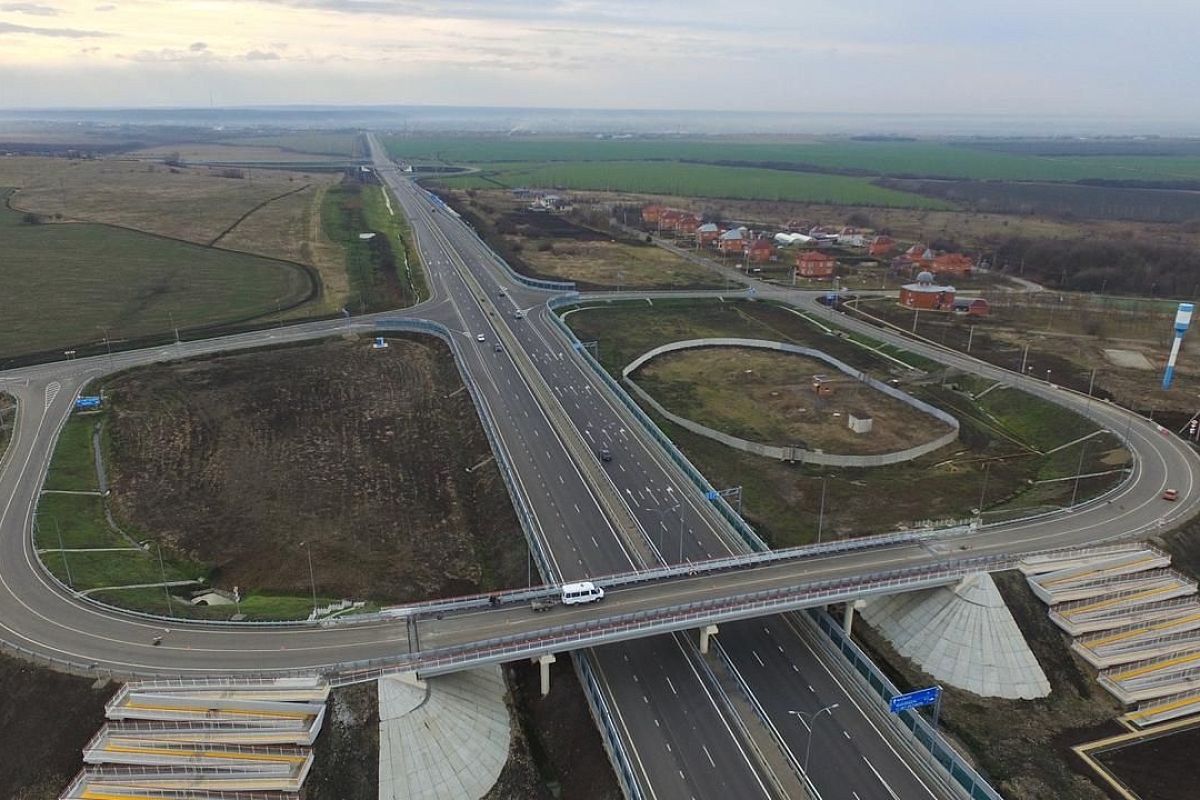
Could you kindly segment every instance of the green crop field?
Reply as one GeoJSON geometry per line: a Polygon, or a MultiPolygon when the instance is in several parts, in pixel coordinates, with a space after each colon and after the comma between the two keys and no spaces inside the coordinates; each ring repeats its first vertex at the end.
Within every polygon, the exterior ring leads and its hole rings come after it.
{"type": "Polygon", "coordinates": [[[303,132],[301,133],[285,133],[273,136],[238,137],[228,140],[228,144],[258,147],[275,147],[297,152],[331,156],[358,157],[363,156],[362,138],[359,134],[350,132],[303,132]]]}
{"type": "Polygon", "coordinates": [[[435,161],[468,164],[494,164],[498,162],[700,162],[802,168],[814,171],[849,172],[875,176],[943,177],[994,180],[1077,181],[1085,178],[1159,181],[1200,179],[1200,157],[1168,155],[1060,156],[1014,153],[956,143],[932,141],[901,141],[871,142],[837,139],[788,142],[754,142],[708,138],[602,140],[578,138],[450,137],[389,137],[385,144],[394,156],[420,162],[435,161]]]}
{"type": "Polygon", "coordinates": [[[663,162],[563,162],[546,164],[486,164],[481,173],[439,180],[443,185],[460,188],[537,187],[579,190],[603,190],[720,198],[746,199],[939,209],[954,208],[943,201],[874,186],[869,179],[834,175],[766,169],[663,162]]]}
{"type": "Polygon", "coordinates": [[[303,301],[311,292],[312,280],[304,269],[288,263],[247,254],[205,247],[104,225],[68,223],[28,224],[23,215],[0,207],[0,264],[4,278],[4,325],[0,327],[0,359],[28,353],[102,343],[107,333],[111,341],[169,332],[173,324],[181,329],[248,319],[303,301]]]}

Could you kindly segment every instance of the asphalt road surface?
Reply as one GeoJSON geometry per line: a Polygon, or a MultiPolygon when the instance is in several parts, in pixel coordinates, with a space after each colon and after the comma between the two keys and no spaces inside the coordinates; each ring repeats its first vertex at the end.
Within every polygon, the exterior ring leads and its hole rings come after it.
{"type": "MultiPolygon", "coordinates": [[[[402,314],[441,322],[461,337],[462,364],[501,430],[500,443],[516,469],[520,491],[536,519],[536,533],[551,554],[555,580],[610,574],[680,559],[696,561],[743,551],[744,546],[568,345],[543,306],[548,295],[510,280],[488,248],[460,221],[432,206],[421,190],[386,166],[380,169],[409,216],[430,276],[433,298],[402,314]],[[641,541],[611,516],[614,493],[646,535],[641,541]],[[594,454],[600,446],[613,451],[613,461],[601,467],[594,454]]],[[[83,385],[102,374],[136,365],[374,329],[374,318],[322,322],[0,372],[0,388],[19,398],[17,427],[0,472],[0,640],[38,655],[123,674],[253,673],[271,669],[298,669],[393,656],[405,650],[408,632],[400,622],[374,622],[317,629],[301,626],[254,629],[200,625],[164,626],[86,604],[56,584],[39,566],[30,535],[33,512],[56,437],[83,385]]],[[[678,634],[599,648],[592,653],[638,779],[649,797],[761,797],[775,794],[697,659],[694,637],[678,634]]],[[[810,711],[839,702],[832,719],[821,718],[811,742],[812,774],[824,798],[912,798],[945,796],[878,723],[875,713],[861,709],[823,657],[785,617],[728,624],[717,637],[798,761],[804,757],[810,734],[788,710],[810,711]]],[[[1164,529],[1193,514],[1200,499],[1195,482],[1197,458],[1184,443],[1118,408],[1024,378],[1022,388],[1088,415],[1128,440],[1138,459],[1131,480],[1109,498],[1054,517],[987,529],[923,554],[928,558],[1020,553],[1164,529]],[[1178,503],[1166,503],[1158,496],[1168,486],[1180,490],[1178,503]]],[[[904,341],[905,348],[987,377],[1013,379],[1007,373],[956,353],[904,341]]],[[[758,294],[814,309],[815,293],[792,292],[761,285],[758,294]]],[[[864,572],[885,568],[902,554],[884,548],[860,562],[864,572]]],[[[837,314],[836,322],[888,341],[892,336],[837,314]]]]}

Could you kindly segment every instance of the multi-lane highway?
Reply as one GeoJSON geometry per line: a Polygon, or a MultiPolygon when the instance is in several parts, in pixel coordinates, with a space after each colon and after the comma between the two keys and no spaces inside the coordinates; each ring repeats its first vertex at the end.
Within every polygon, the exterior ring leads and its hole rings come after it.
{"type": "MultiPolygon", "coordinates": [[[[453,332],[462,369],[478,390],[476,398],[499,429],[498,444],[513,467],[516,491],[529,509],[554,580],[619,573],[678,559],[697,561],[742,552],[744,545],[571,348],[545,309],[546,294],[513,282],[492,253],[462,222],[434,209],[422,191],[390,167],[377,149],[376,164],[410,218],[430,277],[432,298],[404,314],[440,322],[453,332]],[[612,463],[599,462],[594,452],[603,446],[614,454],[612,463]]],[[[319,629],[301,626],[261,629],[174,624],[159,647],[151,644],[163,625],[88,605],[57,585],[39,566],[30,534],[34,509],[57,432],[70,412],[73,398],[87,381],[113,370],[165,360],[373,329],[374,319],[309,324],[0,373],[0,387],[20,401],[17,427],[0,473],[0,640],[35,654],[120,673],[182,674],[308,668],[397,655],[408,646],[403,623],[381,621],[319,629]]],[[[777,795],[687,635],[677,634],[598,648],[591,653],[638,783],[651,798],[760,797],[777,795]]],[[[907,763],[870,713],[861,712],[824,659],[785,618],[768,618],[724,626],[718,639],[790,748],[802,754],[809,734],[788,711],[811,711],[839,701],[834,735],[813,740],[813,775],[825,798],[942,797],[944,792],[907,763]]],[[[1195,480],[1197,459],[1185,444],[1119,409],[1036,382],[1026,388],[1091,416],[1128,440],[1138,459],[1132,479],[1110,498],[1055,517],[983,530],[947,545],[879,549],[833,566],[828,558],[812,565],[815,574],[828,568],[876,571],[917,557],[934,561],[973,555],[1000,555],[1095,541],[1135,531],[1155,531],[1194,513],[1200,496],[1195,480]],[[1179,489],[1180,502],[1167,505],[1158,496],[1168,486],[1179,489]]],[[[999,379],[1010,377],[996,368],[925,345],[906,345],[932,358],[999,379]]],[[[759,295],[807,305],[814,297],[762,286],[759,295]]]]}

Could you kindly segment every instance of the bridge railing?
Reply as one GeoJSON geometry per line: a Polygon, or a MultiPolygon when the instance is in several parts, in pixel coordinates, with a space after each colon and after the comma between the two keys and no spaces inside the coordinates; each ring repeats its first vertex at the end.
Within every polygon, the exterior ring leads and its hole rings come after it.
{"type": "Polygon", "coordinates": [[[582,301],[578,294],[554,298],[547,301],[549,315],[573,349],[578,352],[591,369],[598,375],[612,393],[626,408],[700,491],[703,496],[714,504],[720,514],[733,528],[751,549],[759,552],[768,550],[768,546],[669,438],[595,358],[586,350],[570,328],[554,310],[563,306],[577,304],[582,301]]]}
{"type": "MultiPolygon", "coordinates": [[[[916,742],[949,776],[954,783],[972,800],[1004,800],[1001,796],[953,747],[946,743],[918,711],[910,709],[895,716],[916,742]]],[[[809,608],[808,613],[828,642],[851,666],[885,705],[901,693],[894,684],[852,640],[829,614],[820,608],[809,608]]]]}
{"type": "Polygon", "coordinates": [[[613,716],[604,693],[600,686],[590,662],[590,654],[583,650],[574,654],[574,662],[590,709],[600,731],[603,745],[613,765],[625,797],[629,800],[642,800],[644,795],[634,773],[631,760],[613,720],[613,716]]]}
{"type": "Polygon", "coordinates": [[[413,653],[395,658],[336,665],[334,682],[352,682],[392,672],[417,670],[433,674],[471,665],[516,659],[535,653],[550,653],[583,648],[612,641],[753,616],[762,616],[812,605],[833,603],[870,594],[910,590],[939,585],[973,572],[1010,568],[1016,559],[1006,556],[986,556],[900,570],[893,570],[864,577],[830,579],[617,615],[413,653]]]}

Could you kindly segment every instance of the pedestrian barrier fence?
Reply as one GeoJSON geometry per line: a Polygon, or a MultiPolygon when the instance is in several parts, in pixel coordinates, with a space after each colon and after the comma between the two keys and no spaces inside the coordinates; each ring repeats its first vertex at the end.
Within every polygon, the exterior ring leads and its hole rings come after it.
{"type": "Polygon", "coordinates": [[[559,307],[576,304],[581,300],[577,293],[569,296],[553,298],[548,301],[549,315],[574,349],[643,427],[664,449],[668,455],[707,499],[712,501],[721,515],[753,551],[765,551],[769,547],[717,491],[703,475],[660,429],[622,387],[613,379],[599,362],[586,350],[570,328],[554,311],[559,307]]]}
{"type": "MultiPolygon", "coordinates": [[[[1000,794],[952,747],[939,735],[916,709],[893,715],[907,730],[915,740],[948,774],[954,783],[972,800],[1003,800],[1000,794]]],[[[829,642],[861,677],[886,708],[893,697],[902,694],[892,682],[851,639],[828,613],[820,608],[809,608],[808,613],[829,642]]]]}

